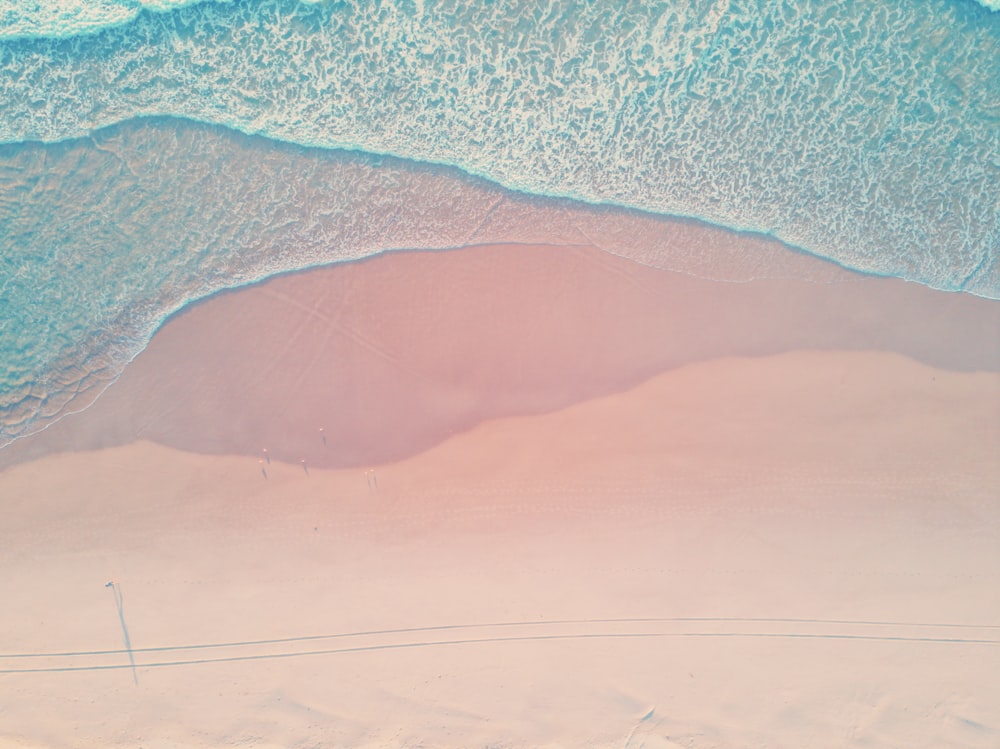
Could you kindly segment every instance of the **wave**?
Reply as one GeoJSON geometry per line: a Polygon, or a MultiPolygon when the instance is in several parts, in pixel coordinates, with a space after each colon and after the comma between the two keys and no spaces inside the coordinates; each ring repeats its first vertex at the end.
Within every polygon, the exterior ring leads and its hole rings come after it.
{"type": "MultiPolygon", "coordinates": [[[[206,0],[9,0],[0,9],[0,39],[43,38],[59,39],[93,33],[110,27],[123,26],[134,20],[142,11],[167,12],[206,0]]],[[[213,0],[217,2],[232,2],[232,0],[213,0]]]]}
{"type": "Polygon", "coordinates": [[[457,167],[515,190],[692,217],[740,230],[759,231],[861,271],[898,276],[948,290],[1000,296],[1000,225],[991,189],[1000,180],[999,89],[981,82],[1000,79],[1000,18],[973,4],[939,0],[926,4],[862,0],[836,12],[826,2],[596,2],[585,6],[558,0],[517,12],[508,3],[426,5],[380,0],[365,3],[310,4],[277,0],[233,4],[201,3],[162,13],[140,13],[127,25],[72,39],[19,39],[0,44],[0,142],[57,141],[137,116],[169,114],[305,145],[353,149],[457,167]]]}

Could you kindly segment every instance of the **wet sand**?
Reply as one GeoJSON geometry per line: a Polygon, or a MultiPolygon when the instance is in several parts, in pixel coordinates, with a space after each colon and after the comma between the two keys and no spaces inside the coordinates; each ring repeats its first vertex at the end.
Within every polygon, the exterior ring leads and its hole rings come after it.
{"type": "Polygon", "coordinates": [[[206,301],[173,318],[97,405],[0,454],[0,601],[0,746],[521,746],[680,747],[741,746],[991,747],[1000,739],[1000,500],[1000,390],[997,304],[875,278],[819,286],[791,281],[717,285],[638,266],[588,249],[498,247],[397,255],[289,276],[206,301]],[[136,685],[123,642],[123,621],[134,653],[136,685]],[[120,619],[108,581],[118,584],[125,605],[120,619]]]}
{"type": "Polygon", "coordinates": [[[894,352],[943,369],[1000,371],[1000,304],[973,296],[936,292],[913,283],[848,274],[816,259],[810,275],[840,279],[823,284],[787,279],[723,284],[644,266],[588,247],[489,245],[452,251],[395,253],[357,262],[288,275],[191,306],[168,321],[123,375],[92,407],[0,452],[0,468],[56,451],[93,449],[145,439],[176,448],[216,454],[260,455],[265,447],[273,458],[330,467],[360,466],[405,458],[490,418],[541,413],[630,388],[670,368],[723,356],[759,356],[804,349],[894,352]]]}

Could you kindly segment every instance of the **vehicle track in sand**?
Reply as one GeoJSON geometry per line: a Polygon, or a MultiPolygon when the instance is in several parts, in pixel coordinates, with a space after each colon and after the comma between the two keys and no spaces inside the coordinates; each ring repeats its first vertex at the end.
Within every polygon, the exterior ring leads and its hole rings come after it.
{"type": "Polygon", "coordinates": [[[652,617],[644,618],[571,619],[457,624],[295,636],[280,638],[105,650],[17,653],[0,653],[0,674],[19,674],[132,669],[128,656],[135,656],[138,669],[337,655],[350,653],[509,642],[645,638],[652,639],[727,638],[889,642],[931,645],[1000,646],[1000,624],[973,624],[833,619],[736,617],[652,617]],[[341,647],[316,648],[314,643],[339,640],[350,642],[341,647]],[[208,657],[166,658],[162,655],[182,653],[209,653],[208,657]]]}

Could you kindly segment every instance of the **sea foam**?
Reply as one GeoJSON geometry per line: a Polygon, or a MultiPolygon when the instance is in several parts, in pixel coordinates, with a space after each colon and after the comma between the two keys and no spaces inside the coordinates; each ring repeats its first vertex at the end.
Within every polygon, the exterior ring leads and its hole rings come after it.
{"type": "MultiPolygon", "coordinates": [[[[142,11],[159,12],[169,11],[206,0],[7,0],[0,9],[0,39],[32,38],[37,37],[64,38],[92,33],[111,27],[124,25],[136,18],[142,11]]],[[[232,2],[232,0],[213,0],[217,2],[232,2]]]]}

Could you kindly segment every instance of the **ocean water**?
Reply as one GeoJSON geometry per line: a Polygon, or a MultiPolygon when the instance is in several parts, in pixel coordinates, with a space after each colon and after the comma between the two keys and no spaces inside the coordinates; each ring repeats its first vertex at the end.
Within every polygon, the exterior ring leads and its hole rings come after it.
{"type": "Polygon", "coordinates": [[[863,273],[897,276],[942,289],[1000,298],[1000,14],[972,0],[714,1],[476,2],[248,2],[11,0],[0,15],[0,445],[42,427],[67,410],[84,406],[139,351],[166,315],[193,299],[278,272],[396,249],[449,247],[483,241],[565,241],[568,235],[646,263],[730,280],[818,271],[795,262],[807,253],[863,273]],[[664,222],[673,215],[746,232],[726,241],[700,224],[664,222]]]}

